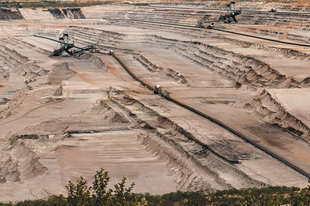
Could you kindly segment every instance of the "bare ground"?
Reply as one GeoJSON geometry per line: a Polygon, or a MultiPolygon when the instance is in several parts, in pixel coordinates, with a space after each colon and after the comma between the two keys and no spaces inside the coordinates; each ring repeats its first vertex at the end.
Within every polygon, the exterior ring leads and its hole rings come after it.
{"type": "MultiPolygon", "coordinates": [[[[112,50],[131,71],[151,85],[161,85],[164,93],[215,118],[310,173],[309,150],[309,119],[307,115],[309,102],[305,96],[309,93],[308,47],[291,46],[210,30],[153,24],[147,22],[106,20],[100,18],[121,18],[193,25],[208,11],[200,10],[202,5],[186,5],[187,9],[164,8],[156,7],[110,6],[84,8],[60,20],[55,15],[39,9],[35,12],[28,9],[20,9],[25,20],[5,21],[1,27],[0,68],[0,135],[1,139],[0,150],[0,201],[13,201],[46,197],[52,194],[65,194],[65,184],[83,175],[89,182],[96,170],[103,167],[110,173],[112,185],[124,177],[136,184],[134,192],[161,194],[178,190],[189,191],[201,190],[208,192],[224,189],[282,185],[304,187],[308,183],[306,177],[218,125],[151,92],[131,77],[112,56],[103,54],[112,50]],[[95,43],[100,53],[86,53],[77,57],[62,56],[57,58],[50,55],[59,45],[54,41],[33,37],[33,33],[55,39],[64,31],[68,31],[79,48],[95,43]]],[[[239,25],[218,25],[223,28],[275,39],[280,38],[287,32],[286,37],[292,42],[307,42],[308,31],[292,27],[294,22],[287,28],[278,20],[263,21],[258,11],[256,21],[271,27],[259,28],[245,10],[239,25]]],[[[208,10],[211,20],[222,11],[219,5],[218,10],[208,10]]],[[[258,3],[255,8],[263,10],[267,8],[258,3]]],[[[277,8],[285,8],[281,3],[277,8]]],[[[249,9],[250,5],[243,3],[249,9]]]]}

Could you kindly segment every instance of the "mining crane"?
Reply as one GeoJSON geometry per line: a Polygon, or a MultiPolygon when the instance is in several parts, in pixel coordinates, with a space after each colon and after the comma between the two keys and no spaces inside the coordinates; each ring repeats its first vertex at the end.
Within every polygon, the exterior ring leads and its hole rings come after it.
{"type": "Polygon", "coordinates": [[[236,20],[236,16],[241,14],[242,13],[241,9],[237,10],[235,8],[235,2],[233,1],[231,2],[230,3],[226,5],[228,9],[228,11],[224,14],[223,14],[219,17],[219,21],[221,21],[225,23],[229,23],[227,24],[234,22],[234,23],[238,23],[237,18],[236,20]]]}
{"type": "Polygon", "coordinates": [[[235,8],[235,2],[233,1],[226,5],[227,9],[228,10],[217,19],[219,20],[210,20],[211,15],[206,15],[201,19],[197,21],[197,23],[196,27],[201,28],[213,29],[214,27],[214,22],[234,23],[238,23],[236,16],[242,14],[241,9],[237,10],[235,8]],[[205,23],[212,23],[207,26],[206,27],[205,23]]]}
{"type": "Polygon", "coordinates": [[[47,37],[43,36],[34,35],[35,37],[42,38],[57,42],[60,44],[60,48],[53,51],[53,56],[59,56],[63,55],[64,52],[70,55],[71,56],[80,56],[83,52],[84,51],[94,51],[95,49],[95,45],[89,45],[85,47],[78,47],[74,45],[74,40],[72,40],[69,36],[68,32],[63,32],[59,37],[59,39],[57,40],[47,37]]]}

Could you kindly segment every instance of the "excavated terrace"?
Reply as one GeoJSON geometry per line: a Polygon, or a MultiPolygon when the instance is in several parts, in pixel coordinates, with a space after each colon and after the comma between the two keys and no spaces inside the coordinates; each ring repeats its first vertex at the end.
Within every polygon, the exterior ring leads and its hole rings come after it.
{"type": "MultiPolygon", "coordinates": [[[[123,5],[110,5],[68,9],[31,9],[9,10],[0,17],[4,21],[0,28],[0,152],[0,201],[13,201],[46,197],[52,194],[66,194],[65,187],[69,180],[75,180],[81,176],[90,182],[95,171],[104,168],[110,173],[112,185],[125,177],[136,184],[134,192],[161,194],[178,190],[189,191],[202,190],[206,192],[232,188],[261,187],[271,185],[282,185],[303,187],[307,185],[310,171],[310,131],[308,98],[310,73],[308,69],[310,48],[306,46],[292,45],[196,27],[183,27],[175,24],[194,26],[203,16],[210,21],[215,21],[225,8],[209,2],[205,4],[162,5],[156,4],[146,7],[123,5]],[[61,46],[57,42],[33,36],[38,35],[56,40],[64,31],[74,38],[74,45],[80,48],[90,45],[95,45],[93,52],[84,52],[74,56],[52,56],[53,51],[61,46]],[[127,72],[126,68],[142,81],[151,86],[160,85],[164,94],[213,118],[237,132],[233,133],[220,125],[170,101],[150,91],[127,72]],[[242,138],[236,133],[246,135],[254,144],[242,138]],[[292,163],[296,168],[289,166],[285,161],[292,163]],[[115,56],[107,55],[112,49],[115,56]]],[[[278,8],[282,13],[269,13],[259,2],[254,9],[244,2],[244,12],[240,17],[238,25],[215,24],[219,29],[288,42],[309,44],[307,23],[297,26],[297,22],[309,17],[304,7],[299,8],[305,15],[297,15],[293,8],[278,4],[278,8]],[[292,21],[286,26],[282,20],[284,15],[292,21]]]]}

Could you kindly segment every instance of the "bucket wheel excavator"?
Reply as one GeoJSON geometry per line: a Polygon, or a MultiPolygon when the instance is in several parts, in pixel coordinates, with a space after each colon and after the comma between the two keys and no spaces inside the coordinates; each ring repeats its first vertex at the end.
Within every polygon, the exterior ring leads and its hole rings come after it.
{"type": "Polygon", "coordinates": [[[237,10],[235,8],[235,2],[234,1],[230,2],[230,3],[226,5],[228,9],[226,13],[222,14],[219,18],[219,21],[230,24],[231,23],[238,23],[237,18],[236,20],[236,16],[241,14],[242,13],[241,9],[237,10]]]}
{"type": "Polygon", "coordinates": [[[227,11],[219,16],[218,20],[215,20],[213,21],[209,19],[211,15],[205,15],[202,19],[198,20],[196,27],[201,28],[213,29],[214,27],[214,22],[221,22],[229,24],[232,23],[238,23],[236,16],[240,15],[242,13],[241,9],[237,10],[235,8],[235,4],[237,4],[233,1],[226,5],[227,11]],[[210,23],[208,24],[206,26],[206,23],[210,23]]]}
{"type": "Polygon", "coordinates": [[[59,37],[60,48],[55,50],[54,49],[53,56],[60,56],[65,52],[71,56],[73,55],[73,52],[71,50],[74,46],[74,40],[70,41],[69,40],[69,34],[67,32],[63,32],[65,33],[62,33],[59,37]]]}
{"type": "Polygon", "coordinates": [[[52,41],[57,42],[60,44],[60,48],[54,50],[53,52],[53,56],[61,56],[65,53],[69,55],[69,56],[73,56],[77,57],[81,55],[83,52],[84,51],[96,52],[96,46],[94,45],[89,45],[85,47],[79,47],[74,44],[74,39],[70,37],[68,32],[64,32],[59,36],[58,40],[53,39],[48,37],[36,35],[34,35],[35,37],[47,39],[52,41]]]}

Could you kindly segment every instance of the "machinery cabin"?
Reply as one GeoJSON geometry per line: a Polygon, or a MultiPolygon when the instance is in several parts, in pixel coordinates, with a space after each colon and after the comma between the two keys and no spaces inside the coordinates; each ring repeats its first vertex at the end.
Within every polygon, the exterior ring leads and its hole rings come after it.
{"type": "Polygon", "coordinates": [[[242,14],[241,9],[237,10],[235,8],[235,3],[233,0],[231,3],[227,4],[228,11],[224,14],[223,14],[219,17],[219,21],[221,21],[225,23],[229,23],[227,24],[234,22],[234,23],[238,23],[237,18],[236,20],[236,16],[242,14]]]}

